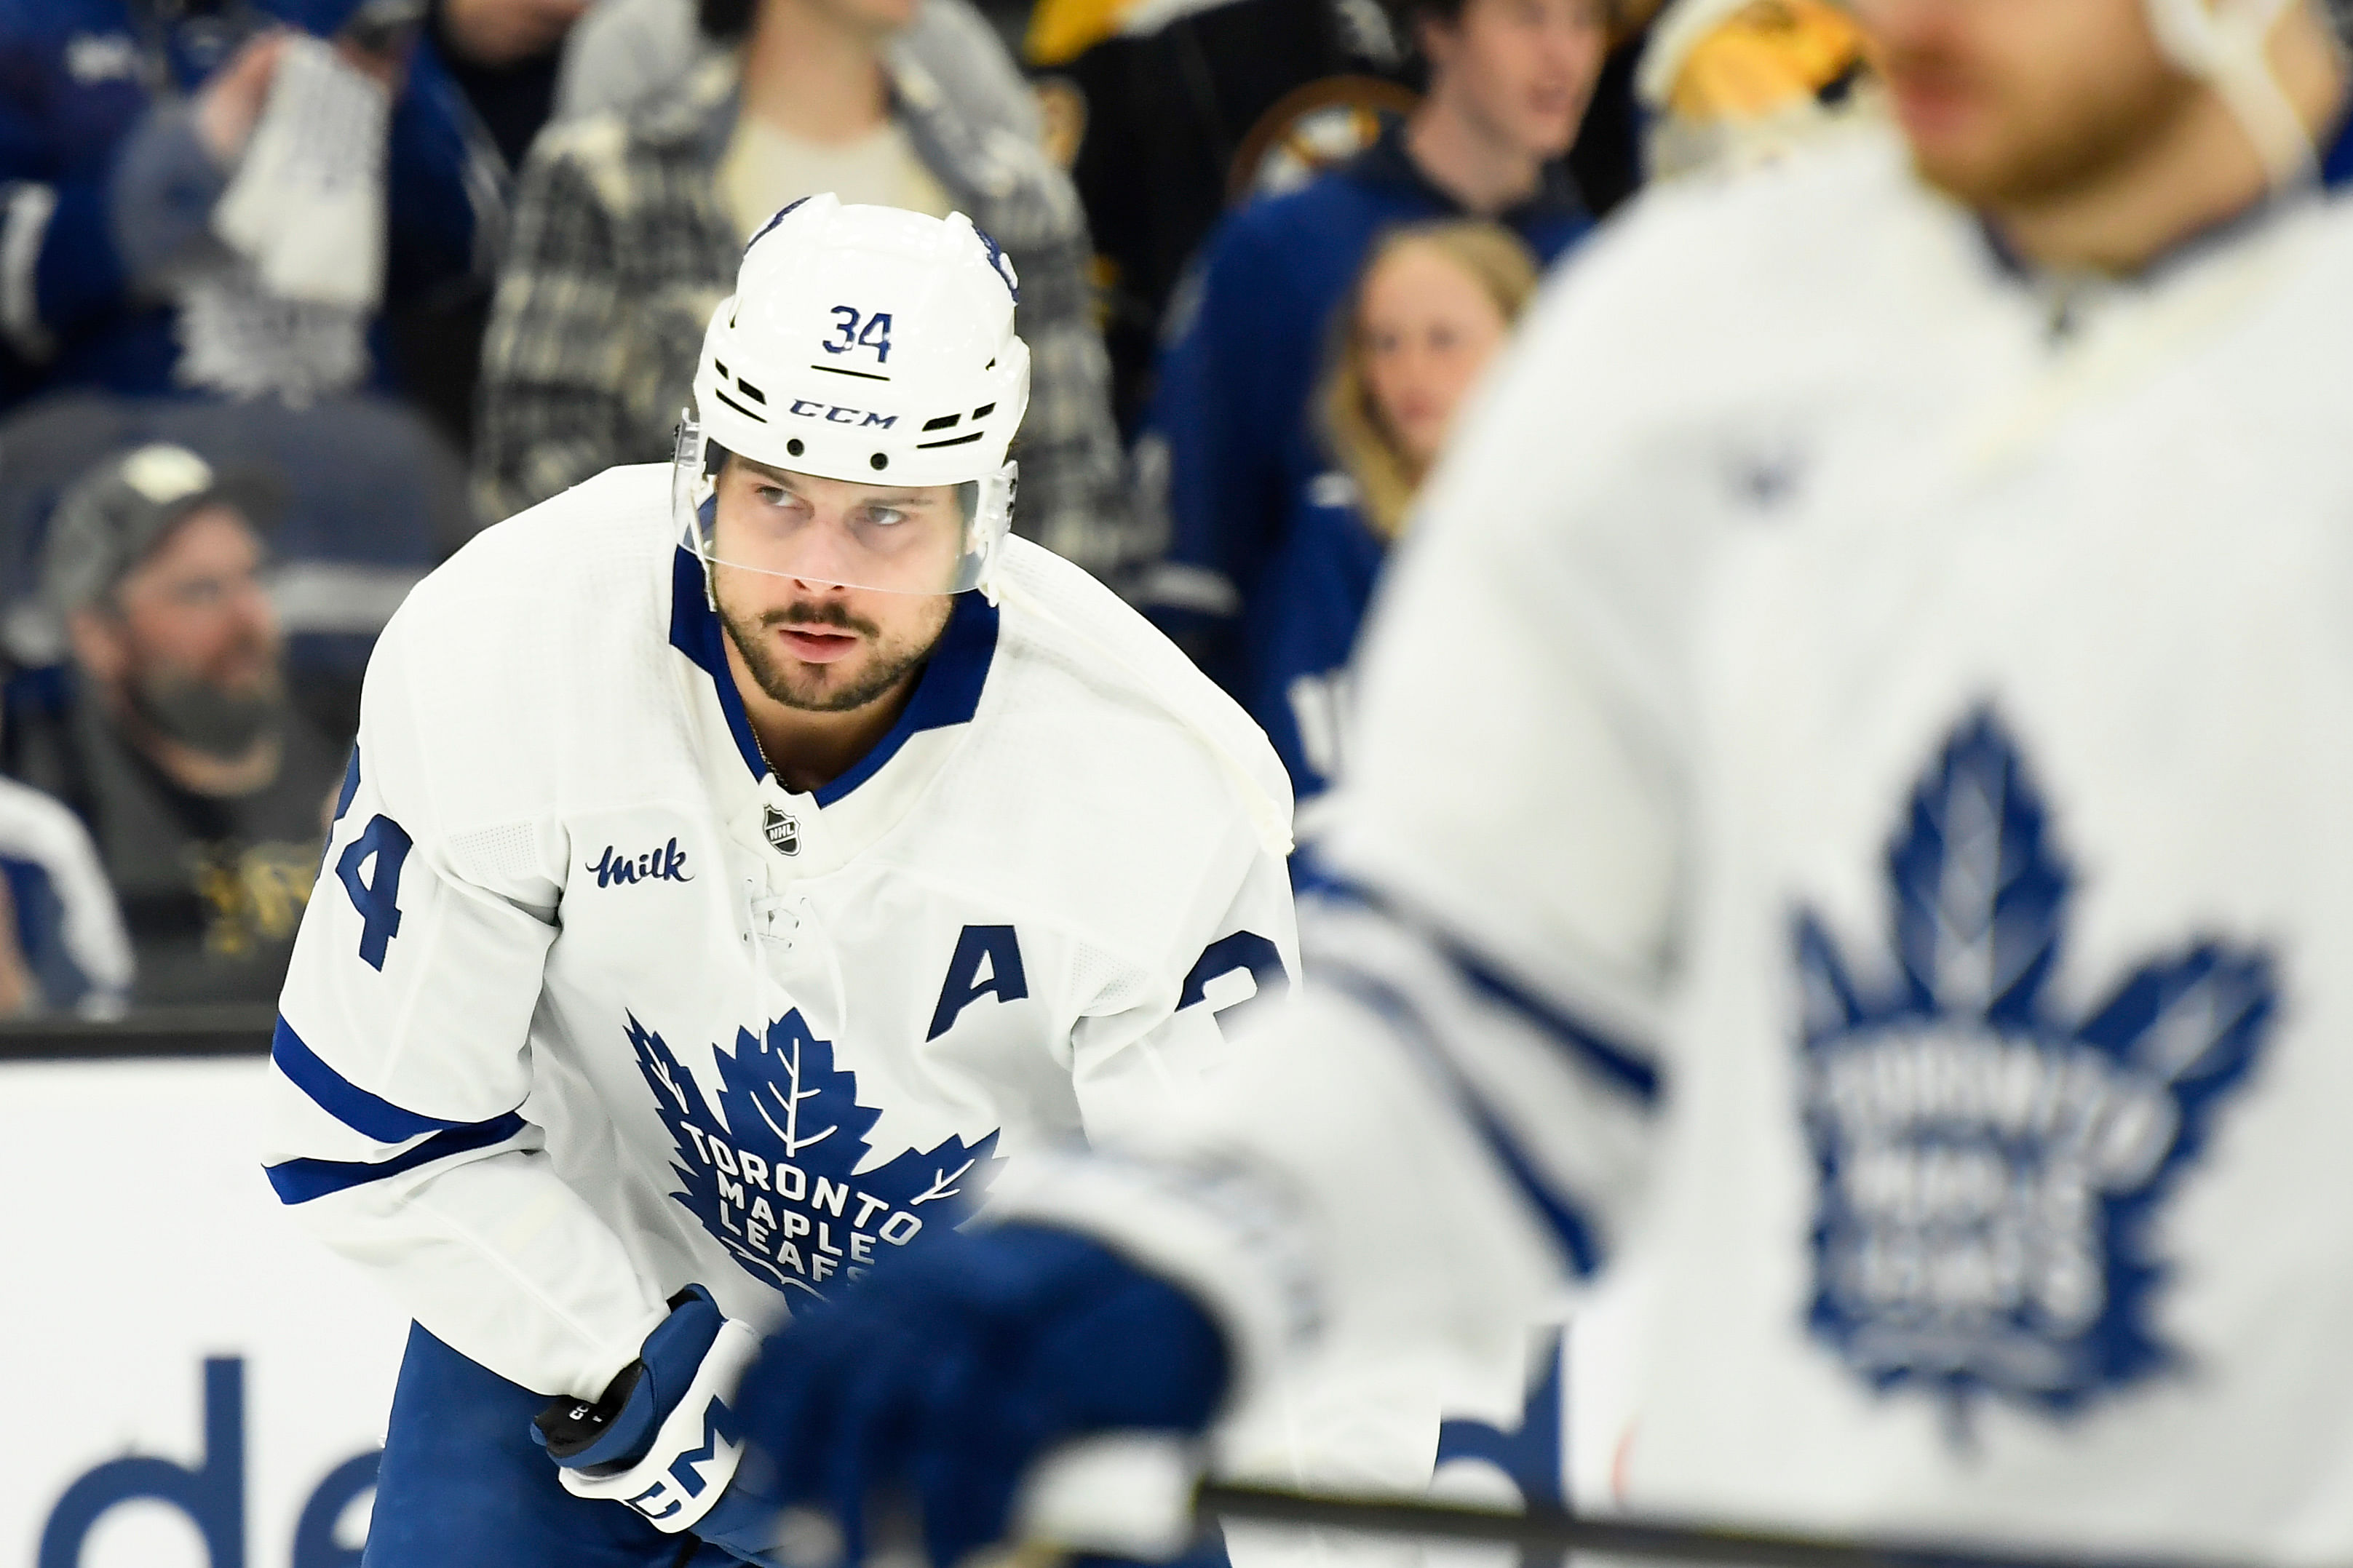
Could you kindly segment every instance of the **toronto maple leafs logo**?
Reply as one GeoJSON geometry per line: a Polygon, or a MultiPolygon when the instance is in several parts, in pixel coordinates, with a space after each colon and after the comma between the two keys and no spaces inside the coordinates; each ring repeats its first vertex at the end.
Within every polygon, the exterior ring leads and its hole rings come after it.
{"type": "Polygon", "coordinates": [[[2017,749],[1989,710],[1960,724],[1915,790],[1888,853],[1894,963],[1882,978],[1852,966],[1812,912],[1796,916],[1796,956],[1803,989],[1804,1119],[1821,1181],[1811,1246],[1817,1272],[1809,1327],[1874,1388],[1925,1387],[1941,1396],[1956,1440],[1966,1439],[1973,1404],[1989,1394],[2060,1416],[2185,1361],[2151,1323],[2151,1300],[2168,1277],[2155,1221],[2177,1178],[2201,1152],[2221,1103],[2247,1078],[2276,1007],[2272,963],[2263,952],[2207,939],[2144,963],[2088,1011],[2072,1012],[2055,984],[2073,879],[2017,749]]]}
{"type": "Polygon", "coordinates": [[[662,1038],[629,1016],[627,1033],[677,1149],[673,1170],[685,1185],[672,1195],[754,1276],[781,1290],[823,1295],[820,1286],[838,1276],[854,1279],[890,1248],[907,1246],[927,1228],[952,1228],[967,1215],[995,1169],[996,1131],[969,1146],[957,1138],[861,1170],[871,1152],[865,1140],[881,1111],[857,1102],[855,1074],[835,1068],[831,1043],[816,1037],[797,1008],[758,1033],[739,1029],[733,1049],[712,1052],[723,1084],[715,1113],[662,1038]]]}

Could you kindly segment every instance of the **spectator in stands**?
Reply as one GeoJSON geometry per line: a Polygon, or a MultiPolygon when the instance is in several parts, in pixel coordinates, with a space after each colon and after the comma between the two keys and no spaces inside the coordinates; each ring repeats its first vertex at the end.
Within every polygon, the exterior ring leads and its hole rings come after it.
{"type": "MultiPolygon", "coordinates": [[[[550,117],[567,39],[592,0],[431,0],[426,45],[445,68],[507,171],[520,166],[534,137],[550,117]]],[[[492,269],[488,264],[458,284],[388,304],[382,331],[394,374],[405,395],[429,416],[461,450],[470,450],[475,426],[481,344],[489,316],[492,269]]]]}
{"type": "Polygon", "coordinates": [[[1265,567],[1240,608],[1241,684],[1249,709],[1276,744],[1303,807],[1336,779],[1345,760],[1348,717],[1347,662],[1383,563],[1467,394],[1500,348],[1535,287],[1536,270],[1527,248],[1505,228],[1482,221],[1451,221],[1397,229],[1377,243],[1344,303],[1315,401],[1324,447],[1333,462],[1297,492],[1265,567]]]}
{"type": "Polygon", "coordinates": [[[367,337],[380,306],[468,275],[495,233],[501,208],[499,165],[430,51],[414,47],[418,0],[0,0],[0,406],[48,388],[88,385],[136,394],[185,388],[297,398],[386,378],[367,337]]]}
{"type": "Polygon", "coordinates": [[[60,500],[45,560],[45,591],[69,629],[76,691],[61,722],[18,743],[26,780],[71,805],[88,824],[123,909],[137,956],[142,1003],[274,1000],[315,872],[331,796],[349,754],[348,742],[318,732],[286,701],[281,631],[259,576],[265,558],[261,531],[276,510],[276,485],[258,472],[217,472],[186,447],[156,443],[105,460],[60,500]]]}
{"type": "Polygon", "coordinates": [[[1143,588],[1147,610],[1228,689],[1248,703],[1239,619],[1279,544],[1293,500],[1324,466],[1308,407],[1330,321],[1377,233],[1398,225],[1468,216],[1491,217],[1513,231],[1547,265],[1590,226],[1562,159],[1574,141],[1607,42],[1603,0],[1411,0],[1415,39],[1430,64],[1429,92],[1412,114],[1389,125],[1372,149],[1293,193],[1252,204],[1228,216],[1203,247],[1197,305],[1178,304],[1137,467],[1148,480],[1165,477],[1168,551],[1143,588]]]}
{"type": "Polygon", "coordinates": [[[429,31],[431,42],[509,166],[519,166],[540,127],[551,117],[566,38],[589,8],[592,0],[433,0],[429,31]]]}
{"type": "Polygon", "coordinates": [[[913,16],[915,0],[704,0],[704,30],[744,37],[738,53],[708,62],[679,90],[628,116],[599,115],[550,128],[522,173],[513,245],[499,286],[485,354],[484,421],[476,450],[488,509],[497,517],[540,500],[613,464],[666,458],[710,311],[732,283],[744,239],[778,207],[813,192],[944,215],[960,209],[1005,247],[1019,274],[1018,329],[1033,352],[1032,405],[1023,428],[1018,530],[1106,576],[1134,559],[1108,397],[1108,368],[1084,277],[1089,241],[1074,193],[1034,141],[971,117],[961,96],[890,43],[913,16]]]}
{"type": "Polygon", "coordinates": [[[1188,262],[1230,202],[1261,178],[1285,179],[1299,163],[1336,162],[1362,149],[1370,106],[1414,101],[1404,81],[1408,53],[1382,0],[1034,0],[1023,49],[1043,100],[1069,148],[1069,162],[1095,245],[1095,276],[1105,302],[1105,334],[1113,366],[1115,407],[1124,430],[1134,432],[1148,405],[1163,316],[1188,262]]]}
{"type": "MultiPolygon", "coordinates": [[[[607,112],[628,113],[650,108],[657,96],[673,91],[697,69],[729,52],[731,45],[702,29],[697,0],[600,0],[566,39],[555,89],[554,118],[570,119],[607,112]]],[[[915,0],[911,22],[888,43],[895,72],[912,69],[928,76],[955,102],[958,114],[977,128],[999,127],[1029,142],[1042,137],[1039,101],[987,16],[969,0],[915,0]]]]}

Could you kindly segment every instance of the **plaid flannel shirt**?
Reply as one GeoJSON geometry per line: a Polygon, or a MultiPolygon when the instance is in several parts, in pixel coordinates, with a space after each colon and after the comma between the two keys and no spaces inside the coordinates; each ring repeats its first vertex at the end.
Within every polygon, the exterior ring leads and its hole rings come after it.
{"type": "MultiPolygon", "coordinates": [[[[743,245],[719,198],[715,173],[737,113],[735,63],[716,59],[687,79],[676,99],[627,119],[606,113],[551,128],[536,143],[522,171],[515,221],[484,347],[479,485],[488,516],[505,517],[617,464],[666,459],[712,310],[733,289],[743,245]]],[[[1016,325],[1032,353],[1032,398],[1014,450],[1021,467],[1016,530],[1111,581],[1137,564],[1142,547],[1130,519],[1118,441],[1109,405],[1109,370],[1085,276],[1091,240],[1071,185],[1038,148],[1008,131],[974,123],[920,67],[901,57],[891,63],[895,108],[918,153],[956,204],[1012,258],[1022,285],[1016,325]]]]}

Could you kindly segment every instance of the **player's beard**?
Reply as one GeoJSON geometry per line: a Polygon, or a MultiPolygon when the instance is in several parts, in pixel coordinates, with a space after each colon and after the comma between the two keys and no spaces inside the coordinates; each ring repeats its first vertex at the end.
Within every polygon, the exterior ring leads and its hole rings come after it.
{"type": "MultiPolygon", "coordinates": [[[[1971,207],[1993,213],[2031,208],[2094,188],[2114,178],[2164,142],[2168,127],[2192,110],[2202,89],[2178,71],[2152,65],[2146,69],[2123,67],[2043,94],[2011,93],[1995,112],[2003,125],[1974,147],[1948,151],[1913,144],[1914,164],[1922,178],[1971,207]]],[[[1908,58],[1890,58],[1889,72],[1969,75],[1969,65],[1926,49],[1908,58]]]]}
{"type": "Polygon", "coordinates": [[[755,619],[741,616],[720,596],[719,611],[723,625],[760,689],[780,705],[803,711],[844,712],[861,709],[889,694],[928,658],[945,628],[951,601],[941,598],[938,616],[918,637],[892,640],[877,624],[853,615],[844,604],[813,599],[761,612],[755,619]],[[771,632],[777,627],[818,625],[852,632],[869,639],[862,668],[854,672],[841,670],[842,662],[816,666],[782,656],[771,632]]]}

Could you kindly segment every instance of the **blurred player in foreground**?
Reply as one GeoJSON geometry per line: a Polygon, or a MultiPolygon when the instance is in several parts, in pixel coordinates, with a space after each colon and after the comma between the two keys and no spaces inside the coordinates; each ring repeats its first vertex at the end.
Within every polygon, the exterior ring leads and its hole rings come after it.
{"type": "Polygon", "coordinates": [[[741,1415],[776,1458],[775,1495],[857,1521],[868,1496],[913,1495],[940,1563],[1000,1530],[1018,1459],[1101,1421],[1079,1370],[1160,1363],[1214,1324],[1231,1361],[1222,1396],[1247,1405],[1274,1367],[1495,1341],[1613,1255],[1635,1255],[1656,1287],[1621,1492],[1641,1511],[1800,1530],[1948,1535],[2068,1550],[2320,1563],[2353,1556],[2352,1147],[2353,922],[2353,295],[2342,61],[2316,6],[2237,0],[1866,0],[1904,144],[1891,137],[1655,195],[1568,269],[1467,418],[1369,631],[1358,755],[1324,860],[1356,894],[1305,923],[1309,994],[1217,1085],[1211,1111],[1146,1159],[1092,1162],[994,1194],[1004,1226],[897,1268],[775,1340],[743,1387],[741,1415]],[[1136,1283],[1181,1283],[1190,1316],[1136,1283]]]}
{"type": "MultiPolygon", "coordinates": [[[[676,465],[615,469],[484,533],[415,592],[385,633],[369,670],[358,743],[280,1006],[270,1181],[311,1230],[379,1275],[417,1318],[395,1400],[365,1562],[373,1566],[676,1564],[760,1550],[776,1511],[731,1478],[743,1451],[725,1400],[765,1330],[885,1260],[944,1239],[998,1173],[1040,1147],[1133,1128],[1224,1051],[1216,1013],[1297,973],[1286,870],[1289,793],[1265,738],[1167,643],[1078,568],[1007,533],[1029,372],[1010,264],[971,224],[824,197],[795,203],[757,233],[709,328],[676,465]]],[[[1207,1416],[1224,1352],[1204,1326],[1196,1355],[1147,1369],[1171,1424],[1207,1416]]]]}

